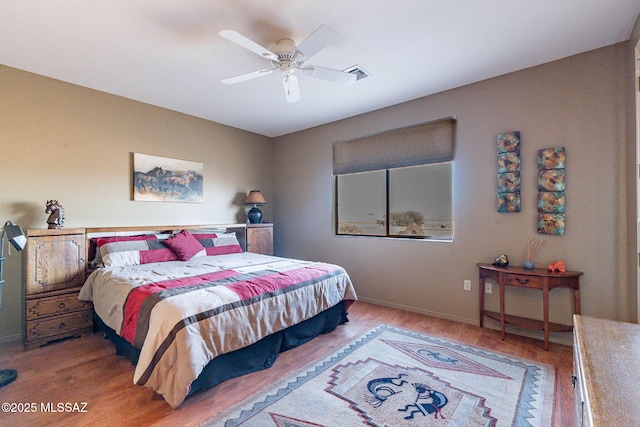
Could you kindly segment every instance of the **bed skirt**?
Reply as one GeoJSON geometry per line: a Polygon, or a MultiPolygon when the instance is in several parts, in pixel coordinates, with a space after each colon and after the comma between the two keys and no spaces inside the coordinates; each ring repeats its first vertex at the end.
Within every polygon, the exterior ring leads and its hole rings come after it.
{"type": "MultiPolygon", "coordinates": [[[[225,354],[219,355],[208,363],[200,375],[191,385],[189,396],[200,390],[205,390],[229,379],[271,367],[281,352],[294,348],[309,341],[318,335],[332,332],[338,325],[348,322],[345,300],[307,320],[283,330],[270,335],[247,347],[225,354]]],[[[123,355],[130,359],[133,365],[137,363],[140,351],[132,346],[110,328],[94,313],[94,325],[104,332],[105,336],[115,344],[117,355],[123,355]]]]}

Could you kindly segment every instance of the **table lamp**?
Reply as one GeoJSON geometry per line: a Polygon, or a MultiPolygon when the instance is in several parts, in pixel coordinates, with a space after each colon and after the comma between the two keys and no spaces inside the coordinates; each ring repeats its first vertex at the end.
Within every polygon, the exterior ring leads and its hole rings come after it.
{"type": "Polygon", "coordinates": [[[250,223],[260,223],[262,219],[262,213],[258,206],[266,205],[266,201],[262,195],[259,190],[251,190],[246,199],[243,205],[246,206],[252,206],[250,210],[247,212],[247,216],[250,223]]]}

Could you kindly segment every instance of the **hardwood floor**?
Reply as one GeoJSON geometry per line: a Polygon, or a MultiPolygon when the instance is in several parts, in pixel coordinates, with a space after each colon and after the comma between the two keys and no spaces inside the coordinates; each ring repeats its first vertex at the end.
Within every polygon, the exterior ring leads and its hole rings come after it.
{"type": "Polygon", "coordinates": [[[37,411],[33,413],[12,413],[0,412],[0,425],[43,426],[96,426],[107,425],[130,426],[193,426],[205,421],[223,409],[241,400],[292,371],[298,369],[381,323],[439,336],[471,345],[536,361],[555,366],[557,370],[554,426],[569,426],[573,424],[573,404],[571,380],[572,368],[572,347],[551,343],[548,351],[544,351],[542,341],[508,334],[505,342],[501,341],[499,332],[470,325],[357,301],[350,309],[350,323],[340,326],[330,334],[322,335],[302,346],[281,354],[272,368],[231,380],[187,399],[179,409],[174,410],[150,389],[134,385],[132,381],[134,368],[124,357],[115,356],[114,345],[103,339],[100,333],[75,339],[66,340],[27,352],[23,352],[21,343],[4,344],[0,350],[0,368],[15,368],[20,373],[16,381],[0,389],[0,403],[35,404],[37,411]],[[42,412],[41,406],[56,408],[57,402],[81,405],[86,402],[85,412],[42,412]]]}

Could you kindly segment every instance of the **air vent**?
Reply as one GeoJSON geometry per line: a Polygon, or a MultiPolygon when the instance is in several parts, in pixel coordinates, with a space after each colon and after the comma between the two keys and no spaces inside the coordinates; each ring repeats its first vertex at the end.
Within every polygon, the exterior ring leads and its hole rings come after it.
{"type": "Polygon", "coordinates": [[[355,65],[344,70],[342,71],[353,74],[357,76],[357,81],[365,78],[371,76],[369,73],[359,66],[355,65]]]}

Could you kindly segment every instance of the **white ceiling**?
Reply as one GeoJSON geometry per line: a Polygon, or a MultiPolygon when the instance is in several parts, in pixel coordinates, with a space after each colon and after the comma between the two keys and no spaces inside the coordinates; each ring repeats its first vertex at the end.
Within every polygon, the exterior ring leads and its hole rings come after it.
{"type": "Polygon", "coordinates": [[[0,0],[0,64],[151,104],[272,137],[297,131],[627,40],[640,11],[640,0],[327,0],[319,1],[297,0],[0,0]],[[232,29],[270,49],[279,38],[290,37],[298,44],[322,23],[338,31],[339,38],[307,63],[340,70],[358,64],[372,75],[348,87],[299,74],[301,101],[287,104],[279,72],[233,85],[222,84],[221,79],[270,66],[269,62],[219,36],[219,30],[232,29]]]}

